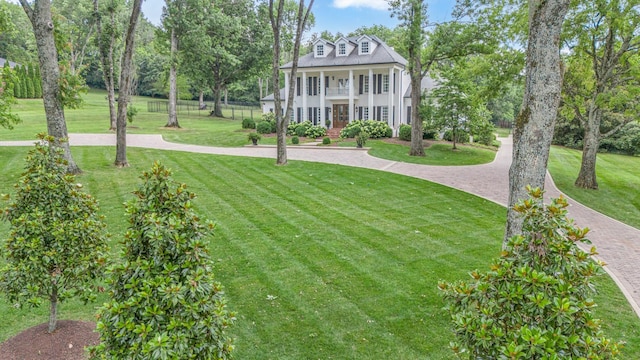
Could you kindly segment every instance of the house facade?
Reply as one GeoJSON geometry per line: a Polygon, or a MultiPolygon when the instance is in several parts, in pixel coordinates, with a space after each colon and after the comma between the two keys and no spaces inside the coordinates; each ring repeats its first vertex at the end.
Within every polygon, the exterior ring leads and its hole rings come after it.
{"type": "MultiPolygon", "coordinates": [[[[410,77],[406,70],[407,60],[378,38],[374,36],[363,35],[358,37],[342,37],[333,42],[318,38],[312,45],[312,52],[299,58],[294,91],[292,122],[310,121],[315,125],[325,126],[329,124],[328,128],[342,128],[354,120],[374,120],[386,122],[396,133],[400,125],[408,122],[407,111],[410,107],[410,99],[404,98],[410,87],[410,77]]],[[[292,62],[280,67],[285,75],[285,88],[281,89],[282,101],[286,103],[292,62]]],[[[263,112],[272,112],[274,108],[273,94],[262,99],[263,112]]]]}

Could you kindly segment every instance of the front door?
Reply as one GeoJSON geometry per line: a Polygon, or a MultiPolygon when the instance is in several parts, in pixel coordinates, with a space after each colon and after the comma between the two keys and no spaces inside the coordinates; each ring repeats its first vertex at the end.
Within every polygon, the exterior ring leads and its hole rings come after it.
{"type": "Polygon", "coordinates": [[[333,104],[333,128],[343,128],[347,126],[349,119],[348,104],[333,104]]]}

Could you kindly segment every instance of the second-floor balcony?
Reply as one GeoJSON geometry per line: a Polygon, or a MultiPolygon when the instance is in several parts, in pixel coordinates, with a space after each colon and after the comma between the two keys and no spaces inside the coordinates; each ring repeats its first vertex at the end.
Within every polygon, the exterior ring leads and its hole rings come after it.
{"type": "MultiPolygon", "coordinates": [[[[325,96],[330,98],[339,99],[345,98],[345,99],[349,97],[349,91],[350,91],[349,87],[330,87],[325,89],[325,96]]],[[[355,98],[359,97],[356,89],[354,89],[353,93],[355,98]]]]}

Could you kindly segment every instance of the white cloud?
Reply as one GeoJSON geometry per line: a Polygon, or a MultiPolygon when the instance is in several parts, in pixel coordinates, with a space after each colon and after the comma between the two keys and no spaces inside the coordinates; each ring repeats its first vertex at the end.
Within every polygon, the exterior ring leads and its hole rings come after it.
{"type": "Polygon", "coordinates": [[[389,6],[387,0],[333,0],[333,6],[337,8],[360,7],[367,7],[378,10],[388,10],[389,6]]]}

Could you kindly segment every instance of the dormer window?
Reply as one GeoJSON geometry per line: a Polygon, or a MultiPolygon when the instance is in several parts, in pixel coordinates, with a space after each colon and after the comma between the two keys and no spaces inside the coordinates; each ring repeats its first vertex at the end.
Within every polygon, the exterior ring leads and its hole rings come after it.
{"type": "Polygon", "coordinates": [[[346,44],[344,43],[340,43],[338,46],[338,55],[341,56],[347,55],[346,54],[346,44]]]}
{"type": "Polygon", "coordinates": [[[360,45],[360,53],[363,54],[369,54],[369,42],[367,41],[362,41],[360,45]]]}
{"type": "Polygon", "coordinates": [[[316,54],[319,58],[320,57],[324,56],[324,45],[322,44],[318,44],[316,48],[316,54]]]}

